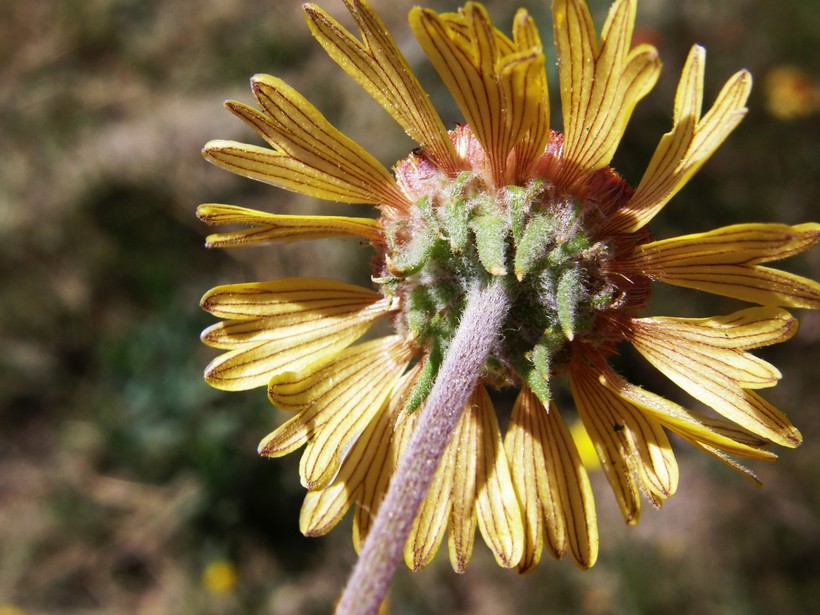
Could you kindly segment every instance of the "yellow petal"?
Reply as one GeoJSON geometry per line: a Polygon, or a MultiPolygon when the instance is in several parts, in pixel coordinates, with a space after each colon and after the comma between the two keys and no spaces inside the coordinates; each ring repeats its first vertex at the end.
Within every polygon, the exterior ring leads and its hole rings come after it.
{"type": "MultiPolygon", "coordinates": [[[[639,45],[631,50],[624,61],[622,73],[617,84],[608,84],[598,93],[593,87],[593,97],[589,107],[596,110],[591,128],[585,130],[586,140],[579,147],[578,154],[565,154],[568,160],[587,170],[604,168],[612,159],[636,105],[654,86],[660,73],[660,62],[655,48],[649,45],[639,45]],[[607,104],[618,104],[614,101],[620,101],[614,117],[607,108],[607,104]]],[[[604,61],[603,53],[598,65],[604,61]]]]}
{"type": "Polygon", "coordinates": [[[551,555],[561,557],[568,549],[580,568],[590,568],[597,558],[598,536],[593,497],[587,476],[568,429],[553,404],[548,413],[531,391],[524,387],[516,401],[505,439],[505,446],[513,480],[524,515],[526,545],[518,571],[527,572],[539,562],[544,538],[551,555]]]}
{"type": "Polygon", "coordinates": [[[639,349],[644,348],[658,358],[664,356],[673,361],[677,359],[691,363],[691,369],[716,370],[742,388],[760,388],[775,385],[782,375],[773,365],[743,351],[788,340],[796,332],[797,322],[785,310],[769,307],[745,309],[728,316],[696,319],[663,317],[630,320],[631,331],[627,336],[639,349]]]}
{"type": "Polygon", "coordinates": [[[710,111],[701,119],[705,52],[700,46],[693,46],[683,70],[675,100],[675,111],[672,131],[663,136],[643,177],[629,203],[615,215],[606,231],[614,233],[635,232],[651,220],[661,209],[687,182],[718,148],[739,123],[747,111],[745,104],[751,90],[752,76],[745,70],[737,73],[725,84],[710,111]]]}
{"type": "Polygon", "coordinates": [[[545,72],[545,58],[541,50],[527,50],[502,59],[498,64],[497,71],[499,75],[507,127],[509,143],[511,147],[520,142],[525,135],[529,135],[535,125],[541,132],[530,136],[535,142],[527,146],[532,150],[530,158],[542,153],[548,137],[548,126],[541,115],[545,110],[546,79],[545,72]]]}
{"type": "MultiPolygon", "coordinates": [[[[411,11],[410,22],[417,39],[451,93],[487,156],[490,174],[497,186],[505,182],[507,157],[512,148],[528,133],[531,138],[530,149],[546,142],[547,128],[537,113],[545,111],[546,91],[546,78],[544,74],[544,55],[537,45],[523,50],[496,32],[483,6],[469,2],[459,13],[439,15],[430,10],[416,8],[411,11]]],[[[518,25],[518,43],[537,42],[533,27],[518,25]]]]}
{"type": "Polygon", "coordinates": [[[724,227],[707,232],[694,234],[653,242],[639,247],[631,258],[622,260],[614,267],[624,275],[645,275],[669,284],[687,287],[765,305],[820,309],[820,284],[810,279],[764,267],[758,264],[785,258],[805,251],[820,242],[820,224],[808,223],[794,226],[779,224],[743,224],[724,227]]]}
{"type": "Polygon", "coordinates": [[[203,331],[202,338],[206,344],[219,348],[234,349],[213,360],[205,370],[205,379],[210,385],[223,390],[243,390],[266,385],[272,376],[284,370],[298,370],[346,347],[367,331],[374,320],[390,310],[388,302],[372,291],[330,280],[303,278],[294,278],[268,282],[222,286],[211,290],[203,297],[202,307],[217,316],[233,319],[212,326],[203,331]]]}
{"type": "Polygon", "coordinates": [[[346,0],[345,4],[361,30],[362,38],[360,42],[324,11],[315,5],[309,4],[304,7],[312,34],[332,58],[378,102],[406,131],[408,135],[426,148],[429,155],[445,171],[455,173],[458,169],[457,155],[445,128],[430,101],[428,96],[417,80],[380,18],[365,0],[346,0]]]}
{"type": "Polygon", "coordinates": [[[314,106],[281,80],[267,75],[256,75],[252,80],[252,89],[265,114],[239,102],[227,102],[227,107],[256,130],[274,149],[269,149],[228,141],[214,141],[207,143],[202,153],[208,160],[235,173],[314,197],[331,200],[379,204],[400,211],[406,210],[410,204],[388,171],[374,158],[353,141],[334,128],[314,106]]]}
{"type": "Polygon", "coordinates": [[[584,468],[589,472],[593,472],[601,470],[600,462],[597,455],[594,445],[579,416],[568,426],[574,441],[584,468]]]}
{"type": "Polygon", "coordinates": [[[591,486],[570,433],[556,406],[551,402],[546,422],[549,447],[549,452],[547,456],[547,472],[558,479],[558,492],[562,500],[568,537],[567,541],[574,561],[582,569],[591,568],[597,560],[598,552],[598,539],[597,520],[591,486]]]}
{"type": "Polygon", "coordinates": [[[339,522],[355,498],[360,496],[367,481],[375,482],[371,476],[385,468],[389,454],[392,427],[396,417],[391,414],[389,406],[385,405],[371,421],[357,440],[344,460],[333,483],[323,489],[308,491],[300,513],[300,531],[307,536],[317,536],[326,534],[339,522]]]}
{"type": "Polygon", "coordinates": [[[749,480],[757,487],[762,486],[762,483],[754,472],[736,460],[717,448],[705,444],[701,442],[691,441],[693,445],[727,465],[732,469],[736,471],[749,480]]]}
{"type": "Polygon", "coordinates": [[[336,216],[320,216],[276,215],[236,206],[217,204],[202,204],[197,209],[197,216],[209,225],[236,225],[247,226],[251,228],[209,235],[206,239],[206,247],[215,248],[250,246],[280,241],[289,242],[305,239],[314,239],[334,237],[360,237],[372,242],[379,241],[384,234],[378,221],[372,219],[336,216]]]}
{"type": "Polygon", "coordinates": [[[656,496],[655,503],[659,505],[661,500],[670,497],[677,489],[679,474],[677,464],[667,437],[658,421],[600,384],[598,377],[581,363],[573,365],[571,385],[574,397],[579,407],[584,406],[587,415],[596,413],[609,432],[614,432],[623,443],[616,448],[626,455],[627,464],[640,480],[645,493],[656,496]]]}
{"type": "Polygon", "coordinates": [[[546,424],[547,414],[529,389],[523,388],[516,399],[504,440],[505,450],[509,463],[512,481],[519,500],[524,518],[524,552],[517,568],[522,574],[531,571],[540,561],[546,535],[550,550],[557,558],[565,554],[567,534],[560,495],[556,490],[557,480],[546,472],[546,449],[548,445],[546,424]]]}
{"type": "Polygon", "coordinates": [[[753,472],[729,456],[726,451],[766,461],[776,460],[776,455],[758,448],[765,445],[765,441],[755,439],[746,432],[730,423],[701,416],[696,413],[686,411],[672,402],[622,381],[610,371],[605,378],[600,379],[602,384],[625,400],[630,399],[636,402],[636,406],[655,416],[666,427],[697,448],[709,454],[744,475],[759,487],[759,481],[753,472]]]}
{"type": "Polygon", "coordinates": [[[499,128],[503,121],[501,93],[497,83],[492,80],[497,52],[492,24],[483,7],[472,3],[459,12],[458,17],[452,16],[452,21],[458,21],[467,31],[466,35],[457,35],[458,31],[433,11],[416,7],[410,11],[410,24],[419,43],[455,99],[466,120],[487,154],[491,167],[490,171],[497,182],[503,177],[503,166],[509,149],[501,151],[506,144],[498,143],[502,135],[499,128]]]}
{"type": "MultiPolygon", "coordinates": [[[[700,423],[716,433],[731,439],[736,442],[755,448],[765,448],[771,443],[760,436],[756,435],[733,422],[720,418],[707,416],[693,411],[689,411],[700,423]]],[[[765,459],[771,459],[775,456],[770,456],[765,459]]]]}
{"type": "Polygon", "coordinates": [[[526,81],[512,89],[510,80],[504,81],[506,100],[517,100],[520,96],[520,103],[523,107],[520,117],[522,139],[515,148],[516,160],[516,168],[513,178],[513,182],[521,182],[530,176],[530,168],[543,153],[549,138],[550,113],[549,96],[546,72],[544,68],[545,59],[539,33],[534,21],[525,9],[518,9],[513,22],[513,37],[517,50],[541,55],[541,59],[529,62],[525,71],[519,71],[519,75],[525,75],[526,81]]]}
{"type": "Polygon", "coordinates": [[[264,439],[258,448],[261,455],[276,457],[284,455],[308,443],[300,464],[302,483],[308,490],[325,487],[337,472],[342,457],[379,411],[399,379],[409,358],[410,350],[400,338],[388,337],[349,348],[329,360],[297,373],[289,372],[273,377],[269,387],[271,402],[284,409],[299,410],[298,414],[264,439]]]}
{"type": "Polygon", "coordinates": [[[518,564],[523,554],[524,544],[524,531],[522,515],[512,482],[506,456],[504,452],[494,408],[486,391],[482,385],[476,395],[474,410],[477,423],[476,455],[478,459],[476,485],[477,490],[476,507],[478,526],[485,541],[493,553],[498,564],[504,567],[511,567],[518,564]]]}
{"type": "Polygon", "coordinates": [[[331,163],[323,162],[314,167],[287,155],[265,148],[233,141],[221,140],[213,140],[208,142],[203,150],[203,156],[211,162],[224,169],[236,174],[319,199],[348,203],[379,203],[381,198],[372,187],[362,186],[342,170],[332,167],[331,163]],[[333,174],[327,172],[334,168],[333,174]]]}
{"type": "Polygon", "coordinates": [[[573,397],[579,414],[589,435],[595,446],[602,467],[615,495],[625,521],[630,525],[637,524],[641,512],[639,486],[636,480],[636,467],[630,440],[623,416],[615,416],[600,392],[599,387],[591,386],[585,370],[574,369],[571,380],[573,397]]]}
{"type": "Polygon", "coordinates": [[[812,309],[820,309],[820,283],[807,278],[774,269],[759,266],[751,267],[732,265],[722,265],[706,266],[701,265],[689,266],[683,265],[667,269],[659,279],[668,284],[680,286],[760,304],[812,309]]]}
{"type": "Polygon", "coordinates": [[[358,553],[364,540],[367,535],[389,486],[389,482],[408,445],[421,410],[409,414],[404,410],[406,400],[416,382],[421,369],[421,363],[416,363],[402,378],[395,388],[387,410],[392,422],[392,432],[389,438],[389,448],[384,459],[376,459],[373,466],[369,469],[353,519],[353,543],[358,553]]]}
{"type": "Polygon", "coordinates": [[[376,416],[357,440],[344,460],[336,477],[330,485],[322,489],[307,491],[300,515],[300,531],[307,536],[324,535],[337,525],[353,501],[359,499],[354,520],[354,546],[358,551],[370,525],[376,514],[394,470],[397,456],[394,449],[402,444],[396,437],[395,427],[402,412],[404,400],[419,374],[418,364],[402,376],[392,393],[389,402],[376,416]]]}
{"type": "MultiPolygon", "coordinates": [[[[448,445],[442,456],[427,494],[416,516],[404,549],[405,564],[414,571],[420,571],[431,562],[443,539],[452,504],[451,494],[453,487],[455,457],[458,452],[454,446],[448,445]]],[[[469,412],[464,411],[456,429],[459,431],[464,423],[469,421],[469,412]]]]}
{"type": "Polygon", "coordinates": [[[453,568],[458,573],[463,573],[471,557],[476,524],[500,565],[508,567],[516,564],[520,558],[524,539],[519,506],[512,485],[506,458],[500,451],[500,435],[491,402],[483,387],[478,387],[462,414],[452,439],[445,451],[428,494],[415,520],[405,551],[405,560],[412,569],[419,570],[430,562],[442,540],[446,521],[449,516],[449,532],[448,547],[453,568]]]}
{"type": "Polygon", "coordinates": [[[723,430],[714,428],[717,423],[714,419],[704,420],[694,413],[662,397],[631,384],[621,378],[609,367],[602,363],[595,365],[600,383],[620,398],[634,405],[650,415],[669,430],[690,441],[696,441],[729,453],[753,458],[770,460],[776,457],[773,454],[760,448],[764,443],[749,444],[745,440],[737,440],[731,437],[731,430],[723,430]]]}
{"type": "MultiPolygon", "coordinates": [[[[323,536],[337,525],[354,500],[358,500],[353,525],[353,545],[358,553],[377,513],[407,439],[401,437],[402,431],[409,433],[407,429],[397,429],[405,400],[418,376],[420,366],[417,364],[402,376],[392,393],[389,401],[371,422],[350,450],[332,483],[325,488],[307,491],[299,519],[299,529],[306,536],[323,536]]],[[[411,427],[415,420],[407,420],[411,427]]]]}
{"type": "Polygon", "coordinates": [[[696,318],[659,317],[632,320],[640,327],[655,328],[660,335],[685,338],[688,343],[692,342],[719,349],[748,350],[786,341],[797,331],[797,321],[787,311],[772,307],[754,307],[723,316],[696,318]]]}
{"type": "MultiPolygon", "coordinates": [[[[458,41],[459,45],[469,46],[475,44],[474,27],[470,22],[470,19],[465,19],[465,14],[466,10],[473,11],[477,8],[473,7],[468,7],[456,13],[442,13],[438,15],[439,19],[445,25],[453,39],[458,41]]],[[[498,30],[494,29],[494,44],[497,48],[502,56],[504,56],[515,53],[518,50],[516,44],[498,30]]]]}
{"type": "Polygon", "coordinates": [[[696,265],[713,265],[726,264],[750,266],[783,259],[804,252],[820,242],[820,223],[807,223],[793,226],[773,223],[745,223],[718,228],[707,232],[685,235],[642,245],[636,250],[634,268],[647,268],[647,275],[654,276],[665,267],[681,262],[696,265]]]}
{"type": "Polygon", "coordinates": [[[476,524],[476,516],[475,505],[477,485],[477,468],[479,463],[476,444],[480,428],[474,409],[477,401],[471,400],[464,412],[448,448],[453,450],[452,466],[448,470],[453,476],[451,491],[451,509],[448,527],[448,548],[451,564],[455,572],[460,574],[464,572],[471,558],[474,543],[476,524]]]}
{"type": "MultiPolygon", "coordinates": [[[[664,321],[653,321],[649,319],[634,319],[626,336],[640,353],[660,371],[694,397],[750,431],[785,446],[797,446],[801,441],[800,434],[784,414],[747,389],[772,385],[779,376],[778,371],[765,362],[735,350],[722,348],[717,337],[692,339],[676,334],[678,325],[684,328],[700,327],[716,329],[731,337],[734,327],[726,322],[693,321],[685,319],[668,319],[664,321]]],[[[771,308],[759,308],[747,320],[757,321],[738,328],[743,329],[770,330],[773,341],[788,337],[793,331],[793,325],[786,332],[782,332],[784,317],[775,309],[770,321],[765,315],[771,308]]]]}
{"type": "Polygon", "coordinates": [[[660,72],[660,63],[655,49],[648,45],[640,45],[630,50],[635,17],[635,0],[619,0],[612,6],[603,29],[600,46],[596,44],[595,30],[588,8],[582,0],[554,0],[553,5],[553,26],[558,56],[559,76],[564,126],[564,160],[566,164],[557,181],[572,191],[581,179],[608,165],[622,136],[635,105],[654,85],[660,72]]]}
{"type": "Polygon", "coordinates": [[[357,311],[368,307],[382,300],[380,293],[364,288],[330,279],[312,278],[285,278],[273,281],[219,286],[207,292],[201,300],[201,308],[219,318],[238,320],[251,320],[261,317],[278,317],[282,326],[303,322],[306,317],[318,320],[325,315],[346,311],[357,311]]]}
{"type": "Polygon", "coordinates": [[[568,134],[579,135],[582,130],[582,123],[586,114],[595,73],[595,59],[597,55],[596,34],[591,16],[585,3],[574,0],[554,0],[552,5],[554,34],[559,68],[559,80],[565,140],[568,134]]]}

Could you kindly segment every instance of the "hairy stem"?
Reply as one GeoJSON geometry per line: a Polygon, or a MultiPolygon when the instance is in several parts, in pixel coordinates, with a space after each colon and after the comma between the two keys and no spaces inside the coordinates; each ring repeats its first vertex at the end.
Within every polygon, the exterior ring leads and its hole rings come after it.
{"type": "Polygon", "coordinates": [[[499,337],[500,330],[509,308],[509,302],[501,281],[497,280],[485,288],[476,288],[469,293],[465,310],[427,400],[408,448],[391,480],[387,494],[380,507],[375,521],[365,541],[358,561],[343,593],[336,611],[336,615],[371,615],[377,612],[388,591],[391,578],[399,562],[416,514],[427,493],[440,459],[451,438],[466,403],[475,388],[488,355],[499,337]]]}

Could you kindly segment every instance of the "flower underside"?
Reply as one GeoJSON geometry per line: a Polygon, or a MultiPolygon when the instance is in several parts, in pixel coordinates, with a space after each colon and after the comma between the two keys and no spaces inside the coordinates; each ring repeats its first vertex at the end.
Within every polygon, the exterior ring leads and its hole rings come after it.
{"type": "Polygon", "coordinates": [[[299,474],[308,491],[299,525],[306,535],[326,534],[354,505],[354,542],[358,548],[368,532],[461,319],[467,297],[473,288],[500,282],[511,307],[413,525],[404,553],[407,564],[417,570],[430,562],[446,532],[452,565],[460,573],[470,560],[476,527],[501,565],[531,571],[545,551],[589,568],[597,557],[598,536],[592,492],[576,446],[549,389],[556,376],[567,375],[577,411],[628,524],[639,520],[641,495],[657,507],[677,490],[678,468],[668,437],[670,432],[756,480],[733,456],[770,460],[769,443],[795,447],[802,437],[786,416],[756,392],[778,383],[780,371],[748,351],[789,339],[797,322],[784,308],[820,309],[820,284],[764,265],[806,251],[820,241],[820,224],[741,224],[655,241],[646,226],[701,167],[745,115],[752,77],[743,70],[729,78],[706,113],[703,109],[704,49],[694,45],[681,71],[670,131],[662,136],[640,182],[633,190],[609,166],[635,105],[652,89],[661,68],[655,48],[632,44],[636,0],[615,0],[599,37],[584,0],[553,0],[552,8],[564,133],[551,131],[545,53],[534,20],[522,9],[514,17],[511,38],[496,29],[482,6],[471,1],[454,14],[414,8],[409,15],[412,31],[457,103],[466,123],[448,132],[380,18],[365,0],[344,0],[361,33],[358,38],[316,5],[304,6],[310,31],[331,57],[384,108],[421,147],[390,171],[328,122],[315,106],[278,78],[257,74],[251,84],[259,109],[233,101],[226,106],[261,135],[268,147],[213,140],[203,150],[208,160],[235,173],[310,196],[343,203],[368,203],[379,207],[379,220],[341,216],[283,216],[220,204],[200,205],[199,216],[209,224],[239,227],[207,238],[209,247],[238,247],[326,237],[359,237],[374,246],[373,290],[325,279],[293,278],[217,287],[203,297],[202,307],[223,320],[203,331],[203,342],[225,351],[206,368],[206,381],[226,391],[266,387],[272,403],[293,416],[260,443],[260,454],[279,457],[304,447],[299,474]],[[729,315],[698,318],[641,316],[654,281],[696,289],[755,304],[729,315]],[[606,362],[619,343],[630,342],[648,362],[719,417],[692,411],[623,380],[606,362]],[[501,433],[486,387],[517,387],[519,391],[505,433],[501,433]],[[362,343],[356,342],[382,316],[391,319],[396,334],[362,343]]]}
{"type": "MultiPolygon", "coordinates": [[[[448,345],[458,325],[466,296],[476,284],[485,285],[494,277],[503,278],[512,306],[503,328],[503,341],[486,363],[484,382],[498,386],[517,386],[528,383],[545,403],[549,400],[548,382],[567,368],[571,355],[571,341],[582,340],[610,353],[622,337],[606,318],[613,310],[632,315],[647,301],[649,280],[635,275],[627,282],[609,272],[610,261],[635,246],[635,237],[601,235],[609,211],[615,210],[627,200],[632,191],[611,169],[600,170],[593,189],[578,197],[563,191],[554,184],[561,161],[555,158],[564,136],[553,132],[543,155],[534,161],[532,177],[526,185],[505,185],[497,189],[486,174],[487,157],[467,125],[450,132],[464,169],[454,175],[440,168],[421,149],[396,165],[397,180],[415,204],[403,217],[381,219],[386,241],[375,263],[374,277],[387,297],[396,297],[401,308],[395,318],[396,330],[417,346],[426,363],[407,410],[414,410],[429,390],[448,345]]],[[[643,231],[637,234],[645,241],[649,233],[643,231]]]]}

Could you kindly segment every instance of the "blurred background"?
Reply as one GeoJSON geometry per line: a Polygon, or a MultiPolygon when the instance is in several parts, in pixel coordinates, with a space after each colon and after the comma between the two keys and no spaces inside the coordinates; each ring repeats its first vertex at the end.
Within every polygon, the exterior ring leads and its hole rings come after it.
{"type": "MultiPolygon", "coordinates": [[[[248,79],[256,71],[281,75],[313,101],[333,122],[390,166],[414,144],[311,40],[297,1],[207,0],[69,0],[26,3],[0,0],[0,277],[0,614],[328,614],[354,561],[348,522],[325,538],[304,539],[297,529],[303,492],[297,476],[298,454],[274,462],[256,457],[257,442],[285,419],[260,390],[231,394],[212,390],[202,382],[202,369],[216,353],[200,345],[198,334],[212,320],[198,309],[199,296],[214,285],[295,275],[322,276],[367,283],[370,252],[355,241],[336,240],[251,250],[209,251],[202,246],[207,230],[193,215],[197,203],[223,202],[283,213],[366,213],[366,207],[320,203],[224,173],[202,161],[198,150],[211,137],[258,141],[220,105],[228,97],[250,102],[248,79]]],[[[820,414],[818,408],[820,316],[803,312],[801,330],[791,342],[759,353],[782,369],[784,381],[766,396],[785,410],[804,433],[806,444],[783,452],[778,463],[754,465],[765,485],[760,491],[722,465],[675,441],[682,474],[679,492],[658,512],[648,506],[638,527],[626,528],[601,473],[593,475],[600,520],[601,554],[596,568],[582,574],[567,561],[546,560],[526,578],[497,568],[480,539],[467,575],[456,576],[443,552],[423,573],[400,572],[393,591],[393,613],[474,614],[820,613],[820,414]]],[[[659,85],[638,107],[614,164],[631,183],[637,182],[660,136],[669,129],[676,80],[691,43],[707,46],[707,105],[732,72],[746,66],[757,79],[748,116],[719,152],[652,224],[658,238],[744,221],[803,222],[818,218],[820,156],[820,4],[814,0],[641,0],[636,37],[658,45],[665,66],[659,85]]],[[[412,1],[374,1],[449,125],[462,119],[410,34],[405,18],[412,1]]],[[[705,315],[736,310],[734,302],[678,289],[661,289],[653,299],[654,314],[705,315]]],[[[619,368],[649,388],[695,406],[626,349],[619,368]]],[[[540,22],[554,76],[548,2],[522,2],[540,22]]],[[[507,31],[516,4],[498,0],[486,3],[497,25],[507,31]]],[[[791,271],[818,276],[820,249],[785,264],[791,271]]],[[[609,2],[590,0],[600,26],[609,2]]],[[[321,5],[343,18],[342,2],[327,0],[321,5]]],[[[431,9],[454,9],[454,1],[430,2],[431,9]]]]}

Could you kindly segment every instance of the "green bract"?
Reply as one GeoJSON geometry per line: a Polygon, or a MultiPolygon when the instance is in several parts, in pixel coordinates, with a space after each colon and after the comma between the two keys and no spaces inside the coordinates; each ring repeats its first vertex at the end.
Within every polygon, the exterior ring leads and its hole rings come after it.
{"type": "Polygon", "coordinates": [[[543,400],[547,400],[550,375],[563,366],[561,352],[568,341],[592,328],[598,311],[610,308],[614,294],[605,267],[611,252],[605,243],[592,241],[586,228],[595,208],[580,206],[573,198],[556,191],[551,184],[537,179],[524,186],[505,186],[496,190],[477,174],[462,171],[453,181],[446,177],[424,178],[430,192],[418,200],[408,216],[386,223],[386,262],[390,275],[378,278],[389,294],[403,297],[398,322],[427,353],[421,376],[407,406],[417,407],[429,390],[443,355],[456,329],[469,288],[502,277],[513,307],[505,324],[503,341],[486,365],[487,378],[502,384],[517,384],[526,379],[543,400]]]}

